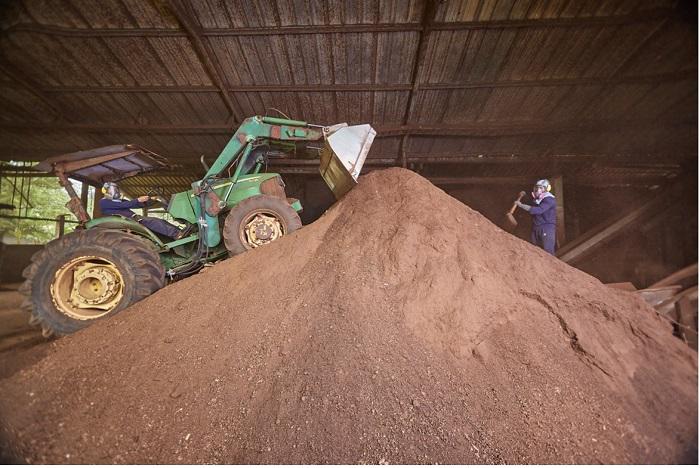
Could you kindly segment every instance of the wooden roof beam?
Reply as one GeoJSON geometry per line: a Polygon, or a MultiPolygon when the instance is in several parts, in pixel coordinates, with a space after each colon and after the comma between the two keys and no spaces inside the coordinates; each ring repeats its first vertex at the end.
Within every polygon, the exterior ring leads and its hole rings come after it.
{"type": "Polygon", "coordinates": [[[669,204],[678,194],[677,184],[671,188],[671,193],[664,191],[652,199],[640,205],[618,218],[599,225],[586,232],[560,249],[556,254],[559,259],[570,264],[576,264],[588,257],[608,242],[623,232],[651,216],[659,216],[659,210],[661,206],[669,204]]]}
{"type": "MultiPolygon", "coordinates": [[[[666,126],[696,126],[697,122],[692,118],[680,118],[675,120],[660,121],[644,119],[580,120],[553,122],[549,121],[509,122],[478,122],[456,125],[422,125],[418,124],[406,125],[373,125],[377,131],[377,138],[400,137],[406,134],[417,136],[492,137],[512,135],[549,134],[567,132],[602,132],[633,128],[643,131],[666,126]]],[[[0,122],[0,130],[19,132],[49,131],[63,131],[79,133],[107,133],[124,132],[140,134],[160,133],[165,134],[212,134],[231,135],[237,127],[235,124],[193,124],[187,125],[159,124],[142,125],[134,123],[121,124],[107,123],[103,124],[23,122],[0,122]]]]}
{"type": "MultiPolygon", "coordinates": [[[[586,165],[587,167],[624,169],[646,171],[662,175],[669,172],[678,172],[682,170],[681,164],[667,162],[677,155],[668,155],[664,157],[652,154],[579,154],[575,155],[553,153],[546,156],[530,154],[465,154],[407,153],[407,162],[413,164],[470,164],[489,165],[496,164],[500,165],[527,164],[535,163],[546,164],[554,163],[558,165],[586,165]]],[[[270,158],[270,164],[311,166],[320,164],[318,159],[281,158],[276,159],[270,158]]],[[[365,165],[391,165],[396,162],[396,158],[389,155],[376,155],[365,160],[365,165]]]]}
{"type": "Polygon", "coordinates": [[[6,58],[0,55],[0,71],[9,77],[16,85],[32,94],[48,107],[53,114],[55,119],[62,121],[65,119],[61,111],[44,92],[39,84],[34,81],[19,70],[9,64],[6,58]]]}
{"type": "Polygon", "coordinates": [[[420,87],[419,77],[425,57],[428,43],[428,37],[434,17],[436,4],[436,0],[426,0],[421,22],[421,30],[411,73],[411,87],[404,114],[402,121],[405,126],[408,123],[415,104],[415,97],[420,87]]]}
{"type": "MultiPolygon", "coordinates": [[[[526,153],[475,153],[469,154],[461,152],[445,153],[409,153],[407,155],[407,163],[439,165],[446,164],[510,165],[517,164],[548,163],[560,166],[585,165],[603,168],[636,169],[660,173],[685,171],[681,163],[672,162],[680,157],[677,153],[617,153],[585,154],[549,153],[545,158],[542,154],[526,153]]],[[[46,159],[48,153],[22,152],[17,150],[0,148],[0,161],[34,161],[46,159]]],[[[270,160],[278,165],[318,165],[319,159],[279,158],[270,160]]],[[[168,155],[167,159],[172,162],[196,165],[196,158],[200,153],[177,153],[168,155]]],[[[374,155],[365,161],[365,165],[393,165],[396,161],[396,156],[391,154],[374,155]]],[[[0,174],[36,174],[40,176],[45,173],[26,168],[24,169],[0,163],[0,174]]],[[[69,153],[75,151],[73,147],[56,153],[69,153]]],[[[689,159],[697,155],[680,155],[689,159]]],[[[176,172],[169,175],[177,175],[176,172]]]]}
{"type": "MultiPolygon", "coordinates": [[[[675,14],[674,9],[664,8],[641,10],[626,15],[519,19],[432,23],[429,29],[438,31],[455,30],[533,28],[586,27],[595,26],[612,26],[650,22],[657,22],[666,18],[673,18],[675,14]]],[[[424,31],[423,23],[376,23],[366,24],[325,25],[232,28],[207,28],[201,30],[201,36],[250,36],[355,33],[400,32],[424,31]]],[[[188,35],[180,29],[164,28],[69,28],[58,26],[29,23],[21,23],[8,27],[2,32],[6,35],[18,32],[28,32],[65,37],[183,37],[188,35]]],[[[166,0],[170,3],[174,0],[166,0]]]]}
{"type": "MultiPolygon", "coordinates": [[[[411,74],[411,86],[402,122],[405,127],[409,123],[415,104],[415,98],[418,92],[420,85],[420,74],[425,58],[428,41],[428,37],[434,18],[436,6],[436,0],[425,0],[421,21],[421,29],[411,74]]],[[[401,161],[401,166],[407,168],[407,158],[406,154],[410,133],[406,131],[400,143],[399,154],[401,161]]]]}
{"type": "MultiPolygon", "coordinates": [[[[478,81],[462,83],[430,83],[422,82],[417,85],[423,90],[446,90],[541,87],[562,87],[586,85],[649,84],[659,84],[683,81],[697,80],[698,74],[697,70],[683,70],[676,72],[646,75],[638,75],[607,77],[587,77],[560,79],[513,80],[491,81],[478,81]]],[[[231,92],[393,92],[413,91],[415,85],[410,83],[403,84],[399,83],[345,84],[330,84],[270,85],[250,85],[230,86],[225,89],[231,92]]],[[[47,94],[74,93],[218,93],[220,88],[213,86],[175,86],[40,86],[40,92],[47,94]]]]}
{"type": "Polygon", "coordinates": [[[192,6],[187,1],[184,5],[180,5],[176,0],[166,0],[168,7],[182,27],[184,28],[196,54],[202,63],[210,78],[217,88],[230,114],[229,122],[240,122],[242,118],[232,100],[225,86],[223,78],[223,73],[219,65],[209,52],[203,42],[201,28],[197,27],[188,10],[192,6]]]}

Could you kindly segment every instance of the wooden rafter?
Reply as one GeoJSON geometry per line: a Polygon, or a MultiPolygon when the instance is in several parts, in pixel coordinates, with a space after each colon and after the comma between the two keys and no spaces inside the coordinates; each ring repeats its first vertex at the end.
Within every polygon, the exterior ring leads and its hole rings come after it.
{"type": "Polygon", "coordinates": [[[233,102],[225,85],[221,68],[207,48],[202,38],[202,30],[196,24],[188,10],[191,6],[187,3],[181,5],[175,0],[167,0],[167,4],[177,20],[186,32],[187,36],[203,66],[212,81],[216,86],[230,114],[229,123],[241,121],[241,116],[233,102]]]}
{"type": "Polygon", "coordinates": [[[575,264],[586,258],[596,251],[606,243],[626,230],[643,221],[650,216],[658,215],[659,211],[664,204],[668,204],[677,194],[678,189],[674,188],[661,194],[615,219],[598,225],[569,243],[557,252],[557,257],[561,260],[570,264],[575,264]]]}
{"type": "MultiPolygon", "coordinates": [[[[698,74],[694,69],[668,73],[633,75],[610,77],[549,78],[526,80],[503,80],[444,83],[419,83],[420,90],[451,90],[474,89],[554,87],[587,86],[585,85],[657,84],[672,83],[682,81],[697,80],[698,74]]],[[[410,83],[357,83],[353,84],[329,83],[327,84],[302,84],[286,85],[282,84],[264,85],[238,85],[226,89],[231,92],[358,92],[402,92],[411,91],[414,85],[410,83]]],[[[197,93],[219,93],[219,88],[215,86],[184,86],[175,85],[171,86],[43,86],[38,89],[45,94],[78,93],[197,93]]]]}
{"type": "MultiPolygon", "coordinates": [[[[658,8],[654,9],[642,10],[626,15],[546,18],[449,22],[432,23],[431,29],[451,31],[493,29],[520,29],[525,28],[542,29],[566,27],[612,26],[650,22],[657,22],[662,19],[673,16],[674,10],[667,8],[658,8]]],[[[391,23],[297,26],[246,27],[234,28],[208,28],[202,30],[201,36],[246,36],[354,33],[399,32],[421,31],[423,27],[422,23],[391,23]]],[[[182,37],[186,35],[182,30],[171,28],[98,28],[81,29],[29,23],[19,23],[5,29],[3,33],[7,35],[19,32],[28,32],[63,37],[182,37]]]]}
{"type": "MultiPolygon", "coordinates": [[[[661,126],[694,126],[698,123],[690,119],[683,119],[663,121],[636,119],[592,120],[553,121],[481,122],[459,124],[429,125],[412,124],[402,125],[374,125],[378,133],[377,138],[399,137],[408,133],[412,135],[432,136],[497,137],[519,135],[552,134],[567,132],[604,132],[617,131],[629,128],[641,131],[652,130],[661,126]]],[[[234,125],[226,123],[222,124],[148,124],[142,125],[134,123],[119,124],[113,123],[96,124],[71,123],[11,122],[1,122],[0,130],[10,130],[18,132],[51,131],[66,131],[77,133],[104,133],[125,132],[143,134],[157,133],[170,134],[215,134],[230,135],[234,125]]]]}

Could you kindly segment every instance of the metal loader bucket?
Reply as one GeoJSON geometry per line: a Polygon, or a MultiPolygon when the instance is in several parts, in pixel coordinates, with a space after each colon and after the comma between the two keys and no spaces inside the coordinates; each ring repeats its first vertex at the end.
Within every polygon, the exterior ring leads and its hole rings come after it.
{"type": "Polygon", "coordinates": [[[345,124],[339,124],[324,130],[325,144],[320,156],[320,171],[321,175],[338,200],[357,184],[357,180],[375,136],[377,132],[368,124],[349,126],[345,124]]]}

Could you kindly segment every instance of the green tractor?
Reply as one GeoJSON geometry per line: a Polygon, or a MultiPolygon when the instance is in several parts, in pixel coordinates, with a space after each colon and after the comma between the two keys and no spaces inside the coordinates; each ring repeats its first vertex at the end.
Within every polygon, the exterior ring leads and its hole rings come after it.
{"type": "Polygon", "coordinates": [[[331,126],[312,125],[302,121],[256,116],[244,121],[210,168],[202,160],[206,173],[203,178],[192,183],[190,190],[173,194],[167,201],[163,193],[156,197],[174,219],[188,226],[190,233],[180,239],[169,239],[155,233],[134,219],[117,216],[109,216],[91,219],[67,177],[99,187],[106,182],[115,182],[168,166],[167,160],[137,145],[118,145],[53,157],[39,164],[36,169],[55,174],[70,196],[67,206],[80,222],[75,231],[50,242],[32,258],[32,262],[23,273],[26,280],[20,290],[27,298],[23,305],[31,314],[30,323],[41,327],[45,337],[71,334],[98,320],[111,316],[160,289],[167,283],[195,274],[206,264],[265,245],[300,228],[302,224],[298,214],[303,208],[298,200],[287,197],[280,174],[264,172],[269,158],[292,153],[319,156],[321,175],[338,200],[355,185],[376,132],[370,125],[349,126],[342,124],[331,126]]]}

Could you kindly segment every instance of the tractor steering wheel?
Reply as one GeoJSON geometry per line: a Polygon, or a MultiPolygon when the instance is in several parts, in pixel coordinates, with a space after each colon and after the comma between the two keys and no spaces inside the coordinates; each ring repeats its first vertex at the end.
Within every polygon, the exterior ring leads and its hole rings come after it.
{"type": "Polygon", "coordinates": [[[146,195],[153,198],[155,202],[161,205],[167,209],[169,203],[169,199],[165,196],[164,191],[162,187],[158,186],[159,187],[152,187],[147,191],[146,195]]]}

